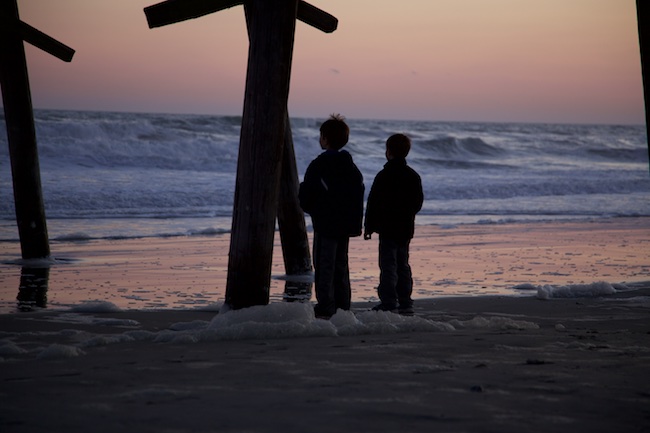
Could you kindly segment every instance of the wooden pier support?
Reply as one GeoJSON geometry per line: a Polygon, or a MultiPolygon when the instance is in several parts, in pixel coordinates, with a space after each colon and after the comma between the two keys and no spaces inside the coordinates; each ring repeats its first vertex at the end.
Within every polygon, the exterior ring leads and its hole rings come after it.
{"type": "Polygon", "coordinates": [[[2,0],[0,4],[0,15],[6,23],[11,22],[7,31],[2,32],[0,39],[0,77],[12,173],[16,216],[20,240],[22,257],[25,259],[49,257],[50,251],[42,192],[31,96],[23,40],[17,29],[19,21],[16,1],[2,0]]]}
{"type": "MultiPolygon", "coordinates": [[[[3,35],[0,45],[0,81],[2,85],[2,93],[12,173],[16,217],[20,241],[22,258],[27,259],[48,257],[50,252],[45,213],[41,185],[40,172],[31,98],[24,49],[22,40],[12,35],[3,35]]],[[[2,1],[5,8],[8,2],[2,1]]]]}
{"type": "Polygon", "coordinates": [[[276,215],[279,225],[287,275],[311,271],[311,261],[303,213],[297,199],[298,179],[287,109],[292,54],[296,18],[326,33],[335,31],[339,23],[335,17],[301,0],[168,0],[145,8],[149,28],[154,28],[202,16],[244,3],[250,43],[243,116],[242,122],[226,292],[226,303],[235,309],[268,303],[276,215]]]}
{"type": "Polygon", "coordinates": [[[32,27],[20,21],[16,0],[0,0],[0,78],[12,173],[16,216],[22,255],[22,259],[46,258],[50,253],[47,228],[41,184],[39,163],[30,88],[23,41],[26,41],[49,53],[69,62],[74,54],[73,50],[32,27]]]}
{"type": "MultiPolygon", "coordinates": [[[[298,197],[299,185],[299,180],[295,158],[295,153],[288,109],[285,115],[285,127],[283,153],[281,167],[277,218],[286,275],[298,275],[307,273],[313,270],[307,235],[304,212],[300,206],[298,197]]],[[[250,42],[250,21],[247,14],[247,29],[250,42]]],[[[301,6],[302,1],[298,3],[298,14],[300,14],[301,6]]]]}
{"type": "Polygon", "coordinates": [[[637,9],[638,27],[642,76],[644,92],[645,110],[646,127],[648,142],[648,154],[650,159],[650,2],[647,0],[636,0],[637,9]]]}
{"type": "Polygon", "coordinates": [[[287,113],[280,185],[280,193],[277,216],[286,275],[298,275],[308,273],[313,270],[304,214],[299,204],[298,194],[299,188],[299,181],[295,159],[295,154],[289,117],[287,113]]]}
{"type": "Polygon", "coordinates": [[[297,0],[281,0],[270,2],[263,0],[245,1],[250,43],[239,154],[226,292],[226,303],[235,308],[268,304],[272,258],[273,241],[278,205],[280,174],[285,135],[286,114],[297,9],[297,0]]]}

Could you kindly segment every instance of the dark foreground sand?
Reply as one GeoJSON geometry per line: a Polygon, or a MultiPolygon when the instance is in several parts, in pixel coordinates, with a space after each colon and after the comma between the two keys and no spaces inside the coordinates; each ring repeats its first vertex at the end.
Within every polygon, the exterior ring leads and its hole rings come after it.
{"type": "MultiPolygon", "coordinates": [[[[77,316],[114,320],[91,324],[55,322],[65,312],[0,315],[0,335],[27,351],[6,355],[0,366],[0,432],[496,432],[650,432],[650,288],[641,289],[598,298],[539,300],[534,297],[462,297],[417,302],[417,317],[455,325],[455,330],[323,337],[170,342],[136,341],[109,344],[108,337],[130,330],[148,330],[155,333],[184,324],[213,320],[215,313],[180,311],[148,312],[131,311],[77,316]],[[55,343],[73,348],[82,336],[106,336],[106,343],[87,346],[76,356],[41,352],[55,343]]],[[[357,315],[369,305],[355,304],[357,315]]]]}

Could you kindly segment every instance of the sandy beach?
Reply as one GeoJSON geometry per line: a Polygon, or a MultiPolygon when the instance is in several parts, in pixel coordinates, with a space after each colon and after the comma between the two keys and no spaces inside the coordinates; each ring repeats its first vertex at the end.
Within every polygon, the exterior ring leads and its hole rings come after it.
{"type": "MultiPolygon", "coordinates": [[[[275,338],[222,339],[205,331],[215,314],[200,312],[35,313],[0,316],[0,330],[5,343],[2,349],[0,424],[3,432],[118,432],[331,432],[445,431],[450,432],[642,432],[650,430],[650,389],[646,378],[650,357],[650,290],[644,290],[631,297],[616,296],[599,299],[567,299],[544,301],[529,297],[469,297],[419,301],[415,318],[405,318],[389,313],[374,313],[382,326],[360,333],[303,337],[283,337],[279,327],[275,338]],[[453,327],[418,331],[424,320],[453,327]],[[407,326],[401,320],[421,321],[407,326]]],[[[355,304],[355,313],[360,316],[369,305],[355,304]]]]}
{"type": "MultiPolygon", "coordinates": [[[[588,284],[601,281],[612,283],[650,281],[650,218],[617,218],[590,222],[557,222],[439,226],[418,226],[411,247],[411,262],[414,278],[414,297],[420,299],[444,296],[505,295],[527,295],[528,291],[514,290],[517,286],[588,284]]],[[[79,242],[52,241],[51,248],[56,263],[48,268],[46,293],[35,290],[22,296],[37,298],[51,309],[67,308],[84,301],[109,301],[123,309],[171,309],[206,308],[215,311],[214,304],[224,298],[226,284],[229,234],[211,236],[98,240],[79,242]]],[[[377,265],[377,239],[367,241],[354,237],[350,243],[350,266],[354,302],[375,301],[379,271],[377,265]]],[[[0,243],[0,314],[17,311],[16,298],[19,292],[21,267],[11,263],[20,257],[19,244],[0,243]]],[[[272,301],[282,301],[285,288],[285,276],[279,239],[276,235],[270,292],[272,301]]]]}
{"type": "MultiPolygon", "coordinates": [[[[352,312],[337,314],[329,321],[315,319],[308,303],[280,302],[284,285],[279,247],[275,249],[273,302],[269,306],[218,313],[225,279],[228,236],[53,243],[53,256],[62,261],[49,269],[46,309],[18,312],[15,299],[22,267],[3,263],[0,277],[4,314],[0,314],[0,425],[2,432],[117,432],[331,432],[443,431],[448,432],[637,432],[650,431],[650,388],[646,379],[650,358],[650,266],[648,259],[650,223],[646,218],[601,221],[418,227],[412,246],[412,261],[417,290],[414,317],[368,311],[374,301],[376,242],[352,241],[350,253],[355,302],[352,312]]],[[[2,250],[2,262],[16,258],[17,246],[2,250]]]]}

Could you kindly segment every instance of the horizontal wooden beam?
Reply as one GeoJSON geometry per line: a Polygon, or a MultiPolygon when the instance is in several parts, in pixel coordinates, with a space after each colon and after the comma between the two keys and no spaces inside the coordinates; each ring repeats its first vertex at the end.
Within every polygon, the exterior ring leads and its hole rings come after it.
{"type": "Polygon", "coordinates": [[[338,19],[324,11],[304,1],[299,1],[298,6],[297,18],[301,21],[318,29],[326,33],[332,33],[337,29],[338,23],[338,19]]]}
{"type": "Polygon", "coordinates": [[[187,20],[196,18],[222,10],[243,4],[243,0],[169,0],[144,8],[149,28],[155,28],[187,20]]]}
{"type": "Polygon", "coordinates": [[[70,62],[75,54],[75,50],[51,37],[35,28],[21,21],[19,27],[20,35],[24,41],[66,62],[70,62]]]}
{"type": "MultiPolygon", "coordinates": [[[[229,8],[243,4],[244,0],[166,0],[166,1],[144,8],[149,28],[154,28],[176,23],[191,19],[193,19],[229,8]]],[[[338,21],[335,17],[304,1],[299,1],[298,6],[297,18],[301,21],[329,34],[337,29],[338,21]]]]}

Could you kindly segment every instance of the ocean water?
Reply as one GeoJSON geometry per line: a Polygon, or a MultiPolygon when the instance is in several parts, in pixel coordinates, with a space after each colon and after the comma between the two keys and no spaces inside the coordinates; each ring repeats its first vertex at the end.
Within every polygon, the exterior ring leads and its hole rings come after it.
{"type": "MultiPolygon", "coordinates": [[[[363,173],[367,191],[385,162],[384,145],[387,136],[397,132],[407,133],[414,143],[407,161],[422,177],[426,201],[416,223],[445,225],[575,219],[650,216],[650,176],[645,126],[491,123],[470,123],[347,119],[352,132],[347,148],[363,173]]],[[[213,234],[230,231],[236,172],[241,118],[224,116],[36,110],[35,117],[43,190],[50,239],[71,240],[213,234]]],[[[6,131],[3,125],[0,129],[0,242],[18,241],[6,131]]],[[[321,152],[318,142],[320,124],[325,118],[291,118],[298,171],[301,177],[310,161],[321,152]]]]}

